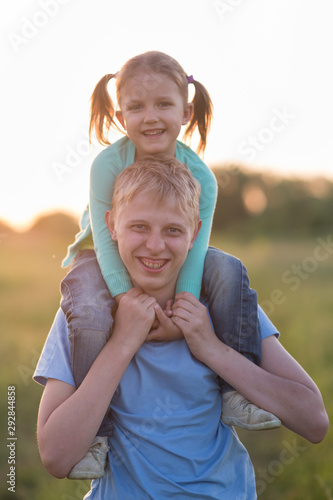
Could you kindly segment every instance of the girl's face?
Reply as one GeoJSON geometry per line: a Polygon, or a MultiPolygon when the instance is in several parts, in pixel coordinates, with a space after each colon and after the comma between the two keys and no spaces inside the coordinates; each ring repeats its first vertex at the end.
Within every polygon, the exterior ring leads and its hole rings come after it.
{"type": "Polygon", "coordinates": [[[175,82],[165,74],[138,72],[126,80],[121,89],[120,98],[120,105],[121,111],[117,113],[117,118],[126,130],[129,137],[136,147],[136,158],[145,155],[165,154],[174,156],[176,149],[176,141],[180,132],[181,126],[188,123],[192,115],[193,107],[191,103],[185,103],[175,82]]]}

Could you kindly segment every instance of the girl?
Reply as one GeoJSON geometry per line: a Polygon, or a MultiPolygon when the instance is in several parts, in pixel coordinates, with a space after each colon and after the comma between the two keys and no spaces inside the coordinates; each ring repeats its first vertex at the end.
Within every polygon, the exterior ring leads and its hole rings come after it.
{"type": "MultiPolygon", "coordinates": [[[[81,228],[62,265],[67,266],[75,259],[73,266],[61,285],[62,295],[61,306],[68,322],[72,368],[77,388],[81,384],[95,358],[110,336],[112,325],[112,308],[133,285],[120,258],[116,244],[112,240],[104,220],[105,213],[111,206],[114,180],[118,174],[137,159],[146,155],[164,154],[174,156],[187,165],[201,186],[200,209],[202,228],[181,270],[177,284],[177,292],[190,292],[199,300],[202,282],[204,262],[206,266],[202,290],[210,298],[209,307],[216,335],[228,345],[239,351],[255,363],[259,365],[261,338],[258,325],[256,293],[250,289],[246,271],[236,258],[228,276],[218,276],[219,260],[224,257],[218,252],[210,252],[205,260],[217,195],[217,187],[214,175],[192,150],[177,140],[182,126],[186,124],[185,139],[190,139],[194,131],[198,130],[200,139],[198,152],[204,152],[212,115],[212,105],[208,92],[202,84],[187,75],[177,61],[163,53],[151,51],[132,58],[117,73],[104,76],[95,87],[91,101],[90,135],[94,130],[100,143],[109,146],[97,156],[92,166],[91,173],[89,210],[84,213],[81,222],[81,228]],[[126,132],[126,136],[112,145],[107,141],[110,128],[117,128],[116,118],[126,132]],[[107,86],[112,77],[116,79],[118,111],[107,90],[107,86]],[[188,84],[193,84],[195,88],[193,102],[188,102],[188,84]]],[[[229,387],[224,385],[223,419],[226,423],[252,429],[273,428],[282,424],[274,415],[259,409],[229,387]],[[231,408],[236,408],[236,415],[231,408]]],[[[71,471],[70,478],[91,478],[103,475],[107,436],[111,433],[112,424],[107,415],[89,454],[71,471]]],[[[150,333],[146,340],[174,339],[181,336],[180,330],[161,319],[157,328],[150,333]]],[[[152,269],[160,265],[152,259],[142,264],[152,269]]],[[[170,310],[173,297],[169,299],[170,310]]]]}

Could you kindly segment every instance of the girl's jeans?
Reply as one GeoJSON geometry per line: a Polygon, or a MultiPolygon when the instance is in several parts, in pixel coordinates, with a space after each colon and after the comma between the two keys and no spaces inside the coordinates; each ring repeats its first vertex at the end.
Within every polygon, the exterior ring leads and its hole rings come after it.
{"type": "MultiPolygon", "coordinates": [[[[260,365],[261,357],[261,335],[258,314],[257,294],[250,286],[246,268],[239,259],[216,248],[209,247],[206,255],[201,292],[201,297],[207,302],[215,333],[222,342],[239,352],[257,365],[260,365]]],[[[222,391],[231,390],[230,386],[223,381],[222,391]]]]}
{"type": "MultiPolygon", "coordinates": [[[[84,250],[78,254],[69,272],[62,282],[61,287],[62,296],[61,307],[66,317],[68,325],[72,369],[76,387],[80,385],[100,351],[110,337],[113,323],[112,313],[116,305],[109,292],[100,270],[94,250],[84,250]]],[[[219,339],[242,354],[256,364],[260,365],[261,349],[261,338],[257,310],[257,296],[255,291],[250,288],[246,269],[238,258],[210,246],[206,254],[201,294],[201,300],[208,303],[209,311],[215,332],[219,339]]],[[[106,414],[98,433],[99,436],[108,435],[112,433],[112,421],[106,414]]],[[[223,393],[233,388],[220,379],[223,393]]]]}
{"type": "MultiPolygon", "coordinates": [[[[112,330],[113,322],[112,312],[116,305],[109,292],[100,270],[94,250],[83,250],[77,256],[71,267],[69,272],[61,284],[62,299],[60,305],[66,317],[69,331],[69,339],[72,370],[76,387],[79,387],[97,356],[109,338],[112,330]]],[[[107,413],[103,420],[97,435],[106,436],[111,434],[113,425],[107,413]]]]}

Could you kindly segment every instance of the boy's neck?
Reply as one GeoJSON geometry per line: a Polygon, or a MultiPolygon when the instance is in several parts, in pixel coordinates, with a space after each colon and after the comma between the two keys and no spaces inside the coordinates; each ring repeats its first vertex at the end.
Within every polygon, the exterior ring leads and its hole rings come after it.
{"type": "Polygon", "coordinates": [[[175,296],[176,291],[176,287],[174,286],[175,287],[170,287],[170,289],[164,289],[160,291],[158,290],[154,291],[144,290],[144,292],[151,296],[155,298],[157,303],[159,304],[163,311],[164,310],[166,309],[167,301],[169,300],[173,300],[175,296]]]}

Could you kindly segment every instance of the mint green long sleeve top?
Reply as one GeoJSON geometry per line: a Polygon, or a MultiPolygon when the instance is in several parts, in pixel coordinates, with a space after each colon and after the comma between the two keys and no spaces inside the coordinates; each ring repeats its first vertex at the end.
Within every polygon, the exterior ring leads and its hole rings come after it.
{"type": "MultiPolygon", "coordinates": [[[[90,198],[89,203],[80,220],[80,232],[76,235],[74,243],[69,246],[67,254],[62,263],[62,268],[70,265],[80,250],[84,242],[92,238],[97,258],[103,277],[112,296],[127,292],[133,286],[127,271],[119,255],[117,243],[113,241],[105,222],[105,213],[112,208],[112,196],[114,183],[118,174],[135,161],[135,146],[126,136],[108,147],[97,156],[92,165],[90,176],[90,198]]],[[[177,283],[177,292],[187,291],[199,298],[205,257],[209,242],[217,195],[217,182],[213,173],[192,150],[181,142],[177,141],[176,148],[176,158],[188,166],[193,176],[197,179],[201,186],[200,205],[200,217],[202,221],[202,227],[186,260],[181,269],[177,283]]]]}

